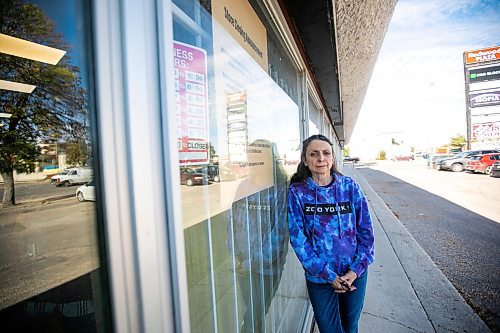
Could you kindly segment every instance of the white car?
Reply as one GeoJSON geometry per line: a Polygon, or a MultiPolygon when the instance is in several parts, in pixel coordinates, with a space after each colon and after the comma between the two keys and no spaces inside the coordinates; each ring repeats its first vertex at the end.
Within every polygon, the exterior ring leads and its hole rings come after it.
{"type": "Polygon", "coordinates": [[[91,181],[77,188],[76,193],[76,197],[80,202],[89,201],[95,201],[95,180],[91,180],[91,181]]]}

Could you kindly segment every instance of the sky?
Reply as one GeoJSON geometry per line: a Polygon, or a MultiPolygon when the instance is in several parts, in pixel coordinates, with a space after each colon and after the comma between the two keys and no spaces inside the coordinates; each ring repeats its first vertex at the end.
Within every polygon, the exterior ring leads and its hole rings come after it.
{"type": "Polygon", "coordinates": [[[79,74],[82,79],[82,85],[87,88],[87,70],[85,67],[87,64],[88,53],[84,52],[86,47],[85,42],[86,34],[90,33],[90,30],[86,30],[83,12],[84,12],[84,0],[53,0],[49,1],[43,0],[32,0],[26,2],[36,4],[42,11],[55,25],[56,31],[62,34],[65,41],[70,45],[67,55],[70,59],[70,63],[80,68],[79,74]]]}
{"type": "Polygon", "coordinates": [[[348,145],[352,155],[372,157],[380,150],[382,145],[392,138],[407,145],[423,150],[449,143],[450,139],[458,134],[466,135],[466,123],[465,84],[463,58],[463,52],[500,45],[500,0],[399,0],[397,4],[381,49],[350,141],[348,145]]]}

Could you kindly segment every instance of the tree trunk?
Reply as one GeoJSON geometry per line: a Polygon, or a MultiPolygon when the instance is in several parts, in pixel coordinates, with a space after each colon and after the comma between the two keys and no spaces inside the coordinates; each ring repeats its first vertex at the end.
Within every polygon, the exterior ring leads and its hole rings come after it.
{"type": "Polygon", "coordinates": [[[2,207],[6,207],[10,206],[15,205],[15,195],[14,180],[13,171],[9,171],[11,172],[2,172],[1,175],[3,179],[4,183],[4,189],[2,203],[2,207]]]}

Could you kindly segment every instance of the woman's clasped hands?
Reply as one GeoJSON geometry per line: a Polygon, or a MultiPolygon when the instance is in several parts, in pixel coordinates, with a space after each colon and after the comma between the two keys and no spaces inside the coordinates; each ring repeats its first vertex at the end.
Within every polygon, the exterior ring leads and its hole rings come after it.
{"type": "Polygon", "coordinates": [[[349,272],[342,276],[337,276],[334,281],[332,285],[332,286],[335,290],[336,293],[344,293],[348,291],[352,291],[356,290],[356,287],[352,285],[355,280],[356,280],[357,276],[356,272],[350,271],[349,272]]]}

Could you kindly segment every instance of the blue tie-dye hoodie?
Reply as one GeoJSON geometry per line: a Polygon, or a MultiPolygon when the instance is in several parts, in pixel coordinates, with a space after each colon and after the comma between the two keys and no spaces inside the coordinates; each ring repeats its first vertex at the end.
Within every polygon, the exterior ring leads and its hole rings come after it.
{"type": "Polygon", "coordinates": [[[354,271],[359,277],[374,260],[374,239],[371,219],[366,199],[358,184],[349,177],[334,173],[334,179],[328,186],[320,186],[309,177],[306,181],[292,183],[289,188],[288,209],[288,216],[290,235],[290,241],[297,255],[305,270],[306,278],[310,281],[318,283],[333,283],[337,275],[343,275],[350,270],[354,271]]]}

